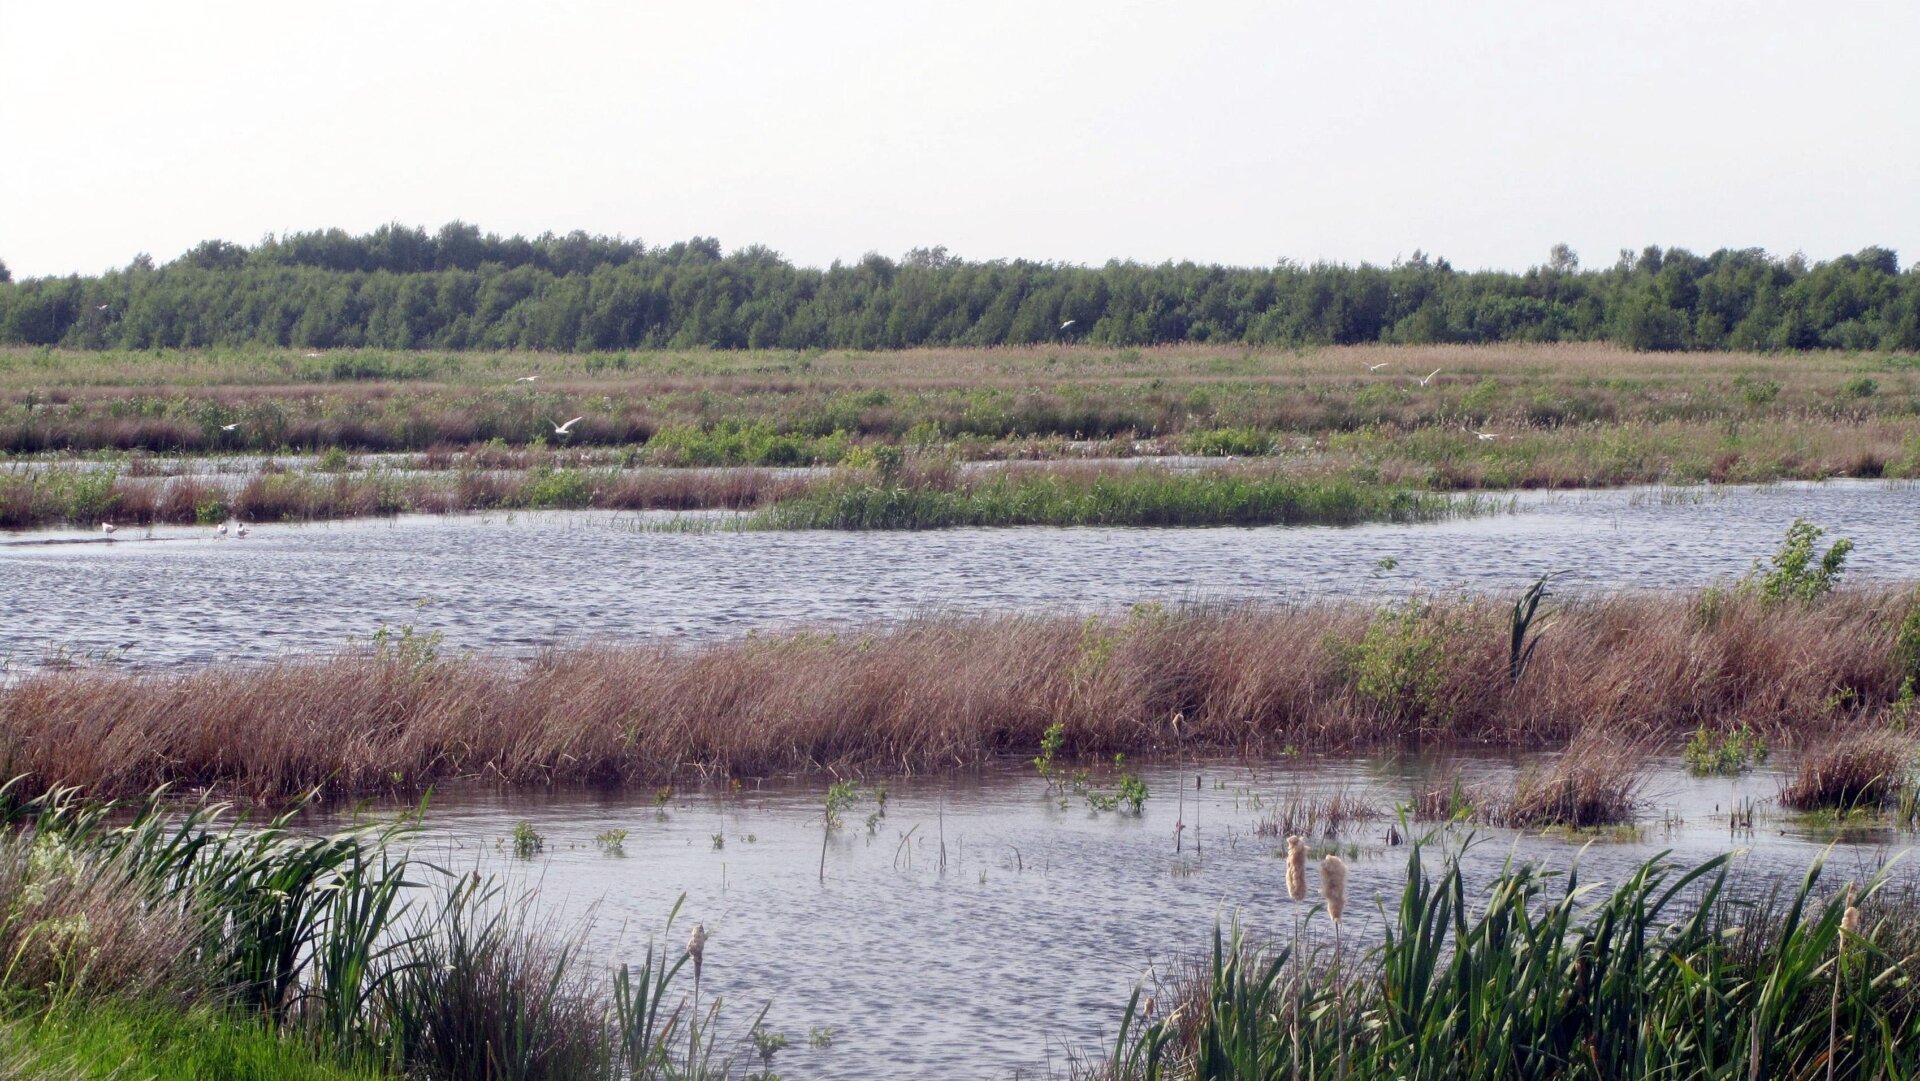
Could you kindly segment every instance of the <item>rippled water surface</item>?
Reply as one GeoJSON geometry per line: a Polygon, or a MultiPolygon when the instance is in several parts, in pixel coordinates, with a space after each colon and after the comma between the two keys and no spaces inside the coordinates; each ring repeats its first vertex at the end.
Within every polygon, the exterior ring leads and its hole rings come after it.
{"type": "Polygon", "coordinates": [[[147,665],[263,658],[331,647],[389,624],[445,633],[447,647],[521,653],[570,639],[720,638],[783,625],[890,619],[930,610],[1094,610],[1151,600],[1395,595],[1411,590],[1514,589],[1546,569],[1564,569],[1566,589],[1692,587],[1737,574],[1774,549],[1791,519],[1804,515],[1857,542],[1848,570],[1855,576],[1920,577],[1920,488],[1901,482],[1828,482],[1756,487],[1526,495],[1515,514],[1415,525],[1165,529],[973,529],[912,533],[652,531],[658,516],[587,512],[261,525],[244,541],[199,528],[124,529],[115,535],[51,531],[6,534],[0,542],[0,589],[10,613],[0,630],[0,654],[28,663],[60,648],[147,665]]]}
{"type": "MultiPolygon", "coordinates": [[[[722,995],[737,1027],[767,1004],[767,1024],[793,1039],[777,1066],[793,1078],[1001,1077],[1110,1042],[1134,982],[1205,949],[1216,920],[1238,920],[1258,942],[1287,938],[1308,908],[1285,900],[1281,840],[1270,827],[1285,810],[1337,792],[1387,813],[1443,767],[1422,761],[1307,760],[1261,767],[1221,764],[1145,770],[1152,794],[1141,817],[1093,813],[1083,799],[1051,797],[1029,766],[969,777],[894,782],[882,819],[871,796],[850,810],[822,856],[822,792],[817,785],[726,795],[682,794],[658,810],[643,796],[455,796],[430,814],[422,852],[452,870],[484,869],[539,891],[539,909],[567,926],[591,912],[587,956],[594,965],[640,962],[650,936],[678,950],[694,920],[710,930],[704,990],[722,995]],[[512,855],[510,834],[523,819],[542,836],[543,850],[526,860],[512,855]],[[608,855],[593,839],[612,829],[627,830],[623,855],[608,855]],[[802,1037],[812,1028],[835,1029],[833,1047],[813,1050],[802,1037]],[[661,927],[682,893],[686,903],[670,936],[661,927]]],[[[1833,837],[1775,814],[1780,774],[1695,782],[1669,762],[1651,767],[1639,832],[1586,845],[1561,836],[1489,831],[1465,859],[1472,883],[1483,884],[1510,857],[1580,865],[1582,883],[1617,882],[1626,869],[1667,849],[1687,865],[1739,848],[1735,876],[1742,890],[1800,878],[1833,837]],[[1755,830],[1729,831],[1725,812],[1743,799],[1760,805],[1755,830]]],[[[1354,869],[1343,939],[1354,950],[1376,943],[1383,922],[1375,898],[1395,904],[1409,849],[1385,844],[1388,817],[1345,831],[1336,842],[1354,869]]],[[[1830,881],[1868,876],[1915,840],[1887,829],[1845,837],[1828,858],[1830,881]]],[[[1476,780],[1509,777],[1526,764],[1496,758],[1454,765],[1476,780]]],[[[1309,934],[1324,944],[1329,927],[1323,914],[1308,921],[1309,934]]],[[[1894,862],[1894,873],[1913,880],[1909,862],[1894,862]]]]}

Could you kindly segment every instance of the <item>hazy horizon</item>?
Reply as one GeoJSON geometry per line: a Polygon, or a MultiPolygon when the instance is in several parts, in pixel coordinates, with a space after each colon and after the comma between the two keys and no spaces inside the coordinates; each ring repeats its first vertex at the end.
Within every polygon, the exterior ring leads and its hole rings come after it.
{"type": "Polygon", "coordinates": [[[1526,269],[1564,241],[1591,267],[1610,265],[1622,247],[1755,248],[1822,261],[1872,245],[1920,253],[1912,192],[1920,188],[1920,71],[1902,54],[1920,35],[1920,8],[1845,2],[1813,12],[1788,4],[1619,5],[1594,11],[1506,2],[1459,8],[1237,4],[839,5],[827,11],[724,3],[687,9],[611,3],[331,5],[324,15],[223,1],[163,7],[123,3],[18,7],[0,16],[1,257],[17,277],[102,272],[145,252],[164,263],[207,238],[252,245],[268,233],[468,222],[500,235],[582,230],[662,244],[710,235],[732,250],[757,243],[807,267],[940,245],[969,260],[1018,259],[1099,266],[1111,259],[1267,266],[1280,259],[1388,265],[1421,249],[1462,269],[1526,269]]]}

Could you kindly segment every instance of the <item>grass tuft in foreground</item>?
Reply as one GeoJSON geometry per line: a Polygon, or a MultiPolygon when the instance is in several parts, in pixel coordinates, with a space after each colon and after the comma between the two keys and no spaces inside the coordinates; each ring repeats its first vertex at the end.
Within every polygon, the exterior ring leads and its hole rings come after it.
{"type": "Polygon", "coordinates": [[[701,1013],[679,977],[686,955],[654,945],[639,968],[621,966],[608,979],[580,966],[575,938],[554,934],[485,879],[444,874],[405,855],[408,820],[322,836],[295,829],[289,816],[259,823],[238,822],[215,804],[182,807],[149,800],[129,808],[84,801],[68,789],[21,802],[17,783],[0,790],[0,950],[0,1078],[12,1055],[51,1076],[174,1078],[358,1078],[691,1081],[731,1076],[733,1040],[718,1042],[718,1002],[701,1013]]]}
{"type": "Polygon", "coordinates": [[[1861,912],[1847,916],[1856,896],[1823,888],[1817,863],[1797,888],[1762,905],[1735,899],[1728,890],[1727,855],[1687,868],[1655,857],[1603,892],[1593,893],[1576,869],[1561,875],[1531,866],[1507,866],[1483,889],[1471,886],[1459,854],[1432,870],[1415,844],[1398,902],[1385,910],[1386,941],[1363,955],[1307,954],[1296,939],[1264,957],[1238,934],[1216,932],[1207,966],[1190,987],[1169,989],[1177,1008],[1158,1018],[1145,1015],[1137,992],[1101,1076],[1116,1081],[1246,1078],[1483,1079],[1593,1079],[1667,1077],[1738,1081],[1759,1077],[1909,1078],[1920,1068],[1920,1000],[1911,991],[1920,967],[1912,903],[1882,903],[1877,880],[1856,898],[1861,912]]]}

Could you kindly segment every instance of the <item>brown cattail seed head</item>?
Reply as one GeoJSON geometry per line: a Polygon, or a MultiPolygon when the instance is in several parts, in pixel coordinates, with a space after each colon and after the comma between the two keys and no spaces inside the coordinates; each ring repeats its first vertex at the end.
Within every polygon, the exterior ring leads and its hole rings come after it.
{"type": "Polygon", "coordinates": [[[1341,919],[1346,901],[1347,866],[1337,855],[1328,855],[1322,862],[1322,891],[1327,904],[1329,916],[1336,922],[1341,919]]]}
{"type": "Polygon", "coordinates": [[[1849,935],[1859,935],[1860,931],[1861,916],[1858,907],[1850,904],[1845,908],[1841,924],[1842,931],[1849,935]]]}
{"type": "Polygon", "coordinates": [[[1290,835],[1286,842],[1286,876],[1287,890],[1291,899],[1298,901],[1305,899],[1307,889],[1306,876],[1307,846],[1299,835],[1290,835]]]}
{"type": "Polygon", "coordinates": [[[707,940],[707,933],[704,928],[704,924],[696,924],[688,940],[687,950],[694,962],[697,975],[702,965],[705,944],[707,940]]]}

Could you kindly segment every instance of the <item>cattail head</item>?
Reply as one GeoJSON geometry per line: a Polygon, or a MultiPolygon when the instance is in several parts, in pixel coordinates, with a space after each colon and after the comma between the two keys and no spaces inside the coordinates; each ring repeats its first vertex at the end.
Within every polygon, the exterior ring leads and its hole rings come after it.
{"type": "Polygon", "coordinates": [[[696,983],[698,982],[703,962],[704,948],[707,938],[707,934],[703,923],[696,925],[690,935],[687,947],[688,953],[694,962],[696,983]]]}
{"type": "Polygon", "coordinates": [[[1861,915],[1855,903],[1857,894],[1857,884],[1849,883],[1845,907],[1841,923],[1842,934],[1857,936],[1860,932],[1861,915]]]}
{"type": "Polygon", "coordinates": [[[1306,876],[1307,846],[1299,835],[1290,835],[1286,842],[1286,876],[1287,890],[1291,899],[1298,901],[1305,899],[1307,889],[1306,876]]]}
{"type": "Polygon", "coordinates": [[[1330,918],[1336,922],[1341,919],[1346,901],[1347,866],[1337,855],[1329,855],[1322,860],[1322,890],[1327,906],[1330,918]]]}

